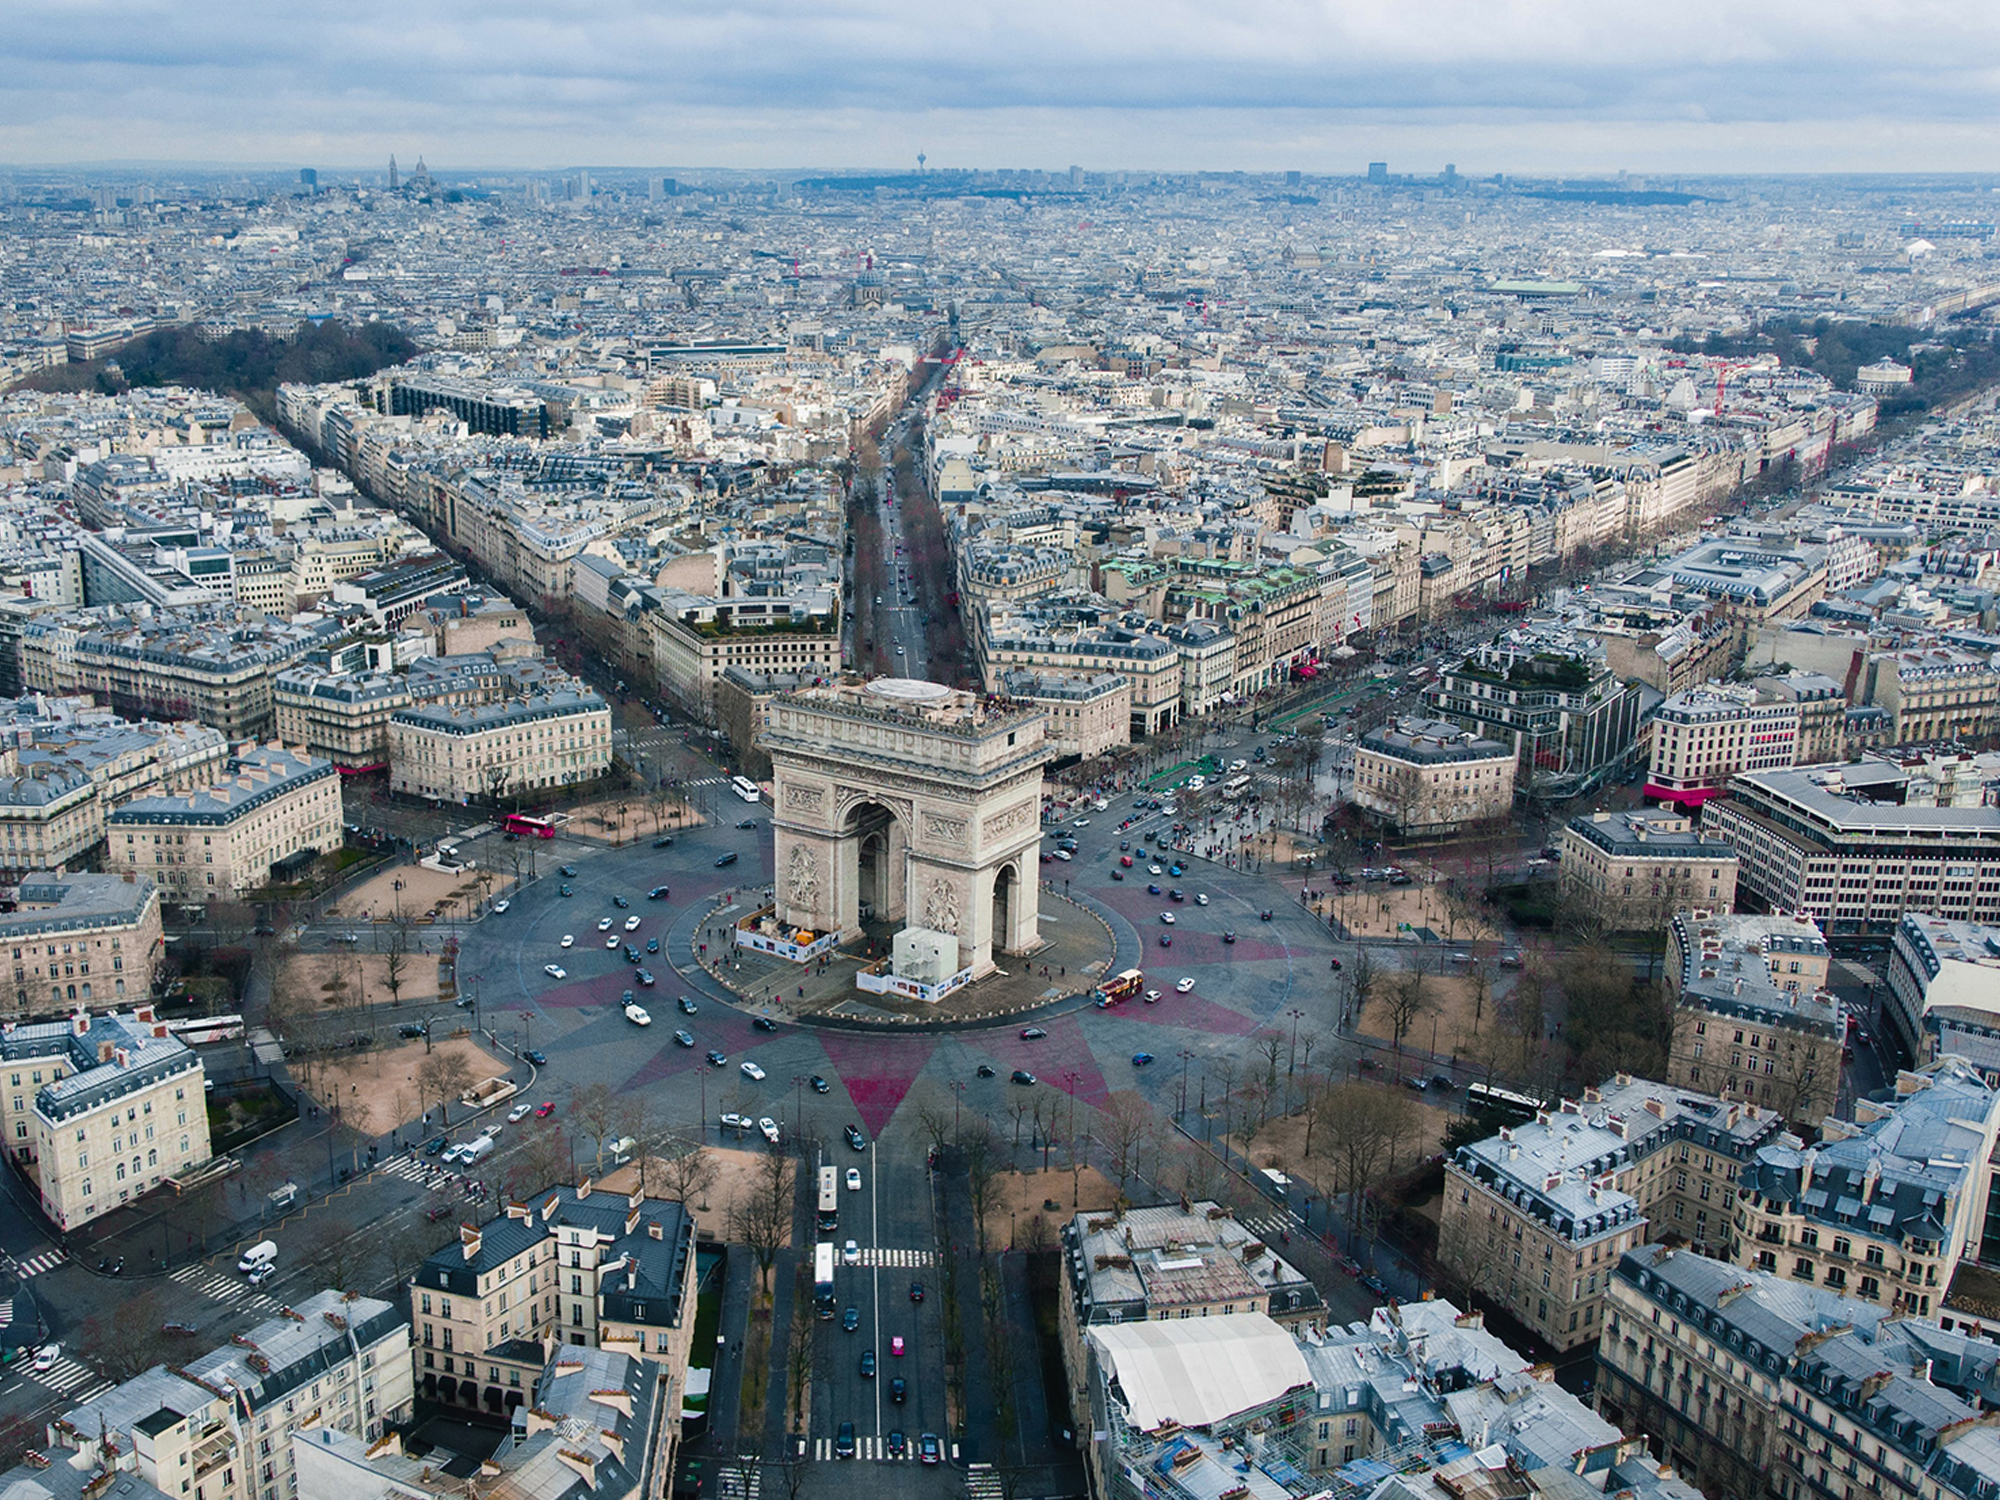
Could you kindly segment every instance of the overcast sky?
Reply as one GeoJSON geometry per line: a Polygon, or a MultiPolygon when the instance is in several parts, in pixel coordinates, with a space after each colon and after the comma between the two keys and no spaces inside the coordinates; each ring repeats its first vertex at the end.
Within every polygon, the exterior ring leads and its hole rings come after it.
{"type": "Polygon", "coordinates": [[[912,166],[922,150],[933,166],[1355,170],[1372,158],[1417,173],[1454,161],[1461,172],[1985,171],[2000,167],[2000,4],[1950,0],[1059,0],[402,0],[19,0],[0,27],[0,159],[18,164],[162,159],[351,168],[425,156],[431,166],[912,166]]]}

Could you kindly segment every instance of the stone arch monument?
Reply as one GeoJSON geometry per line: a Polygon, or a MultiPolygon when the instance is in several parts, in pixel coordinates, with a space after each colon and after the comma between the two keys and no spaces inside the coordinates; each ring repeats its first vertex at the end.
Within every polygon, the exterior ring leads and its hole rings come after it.
{"type": "Polygon", "coordinates": [[[978,976],[995,968],[995,953],[1027,954],[1040,947],[1036,893],[1043,765],[1051,754],[1040,711],[988,704],[976,695],[913,679],[887,678],[783,694],[769,703],[759,741],[772,760],[777,915],[787,925],[854,936],[865,903],[879,919],[953,934],[960,940],[959,964],[978,976]]]}

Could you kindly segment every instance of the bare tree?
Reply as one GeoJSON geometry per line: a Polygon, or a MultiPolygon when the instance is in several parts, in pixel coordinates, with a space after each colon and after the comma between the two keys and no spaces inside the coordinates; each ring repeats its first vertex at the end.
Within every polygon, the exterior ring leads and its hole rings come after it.
{"type": "Polygon", "coordinates": [[[1399,1078],[1402,1046],[1416,1020],[1432,1008],[1433,1002],[1424,972],[1419,967],[1390,971],[1380,986],[1398,1057],[1399,1078]]]}
{"type": "Polygon", "coordinates": [[[1350,1230],[1358,1235],[1363,1229],[1362,1210],[1369,1193],[1381,1181],[1402,1144],[1415,1133],[1418,1117],[1410,1101],[1402,1092],[1359,1082],[1342,1082],[1327,1091],[1321,1107],[1322,1149],[1336,1164],[1336,1187],[1344,1196],[1350,1230]]]}
{"type": "Polygon", "coordinates": [[[773,1147],[765,1152],[750,1180],[731,1202],[726,1217],[726,1229],[730,1239],[748,1248],[758,1264],[761,1288],[770,1290],[770,1272],[776,1254],[788,1241],[794,1217],[794,1165],[791,1157],[773,1147]]]}
{"type": "Polygon", "coordinates": [[[536,1119],[530,1116],[521,1144],[513,1159],[506,1181],[509,1192],[518,1197],[570,1181],[573,1174],[571,1142],[564,1127],[553,1119],[536,1119]]]}
{"type": "Polygon", "coordinates": [[[611,1087],[602,1081],[595,1081],[573,1091],[568,1112],[571,1121],[581,1136],[593,1144],[592,1176],[601,1171],[605,1142],[619,1134],[621,1114],[620,1102],[611,1087]]]}
{"type": "Polygon", "coordinates": [[[400,994],[408,962],[408,934],[406,924],[401,921],[391,923],[389,947],[384,961],[385,973],[385,984],[392,996],[392,1005],[400,1007],[400,994]]]}
{"type": "Polygon", "coordinates": [[[968,1189],[974,1214],[978,1252],[983,1257],[987,1244],[987,1216],[991,1207],[996,1183],[1002,1169],[1002,1149],[983,1120],[960,1143],[968,1178],[968,1189]]]}
{"type": "Polygon", "coordinates": [[[117,1297],[115,1306],[86,1318],[78,1332],[78,1352],[108,1378],[123,1382],[170,1358],[176,1352],[161,1329],[165,1310],[157,1290],[148,1288],[117,1297]]]}
{"type": "Polygon", "coordinates": [[[1357,949],[1346,971],[1346,985],[1351,1023],[1358,1026],[1378,976],[1377,965],[1369,949],[1364,945],[1357,949]]]}
{"type": "Polygon", "coordinates": [[[1151,1136],[1152,1112],[1137,1095],[1125,1091],[1111,1096],[1103,1112],[1103,1128],[1120,1194],[1124,1193],[1131,1173],[1137,1167],[1140,1148],[1151,1136]]]}
{"type": "Polygon", "coordinates": [[[713,1152],[703,1145],[676,1142],[671,1153],[662,1158],[659,1168],[663,1189],[683,1204],[705,1203],[706,1195],[715,1183],[719,1174],[719,1164],[713,1152]]]}
{"type": "Polygon", "coordinates": [[[455,1052],[431,1052],[418,1065],[416,1077],[421,1103],[426,1099],[436,1098],[439,1112],[439,1124],[449,1124],[448,1110],[450,1102],[471,1087],[474,1081],[471,1069],[463,1056],[455,1052]]]}

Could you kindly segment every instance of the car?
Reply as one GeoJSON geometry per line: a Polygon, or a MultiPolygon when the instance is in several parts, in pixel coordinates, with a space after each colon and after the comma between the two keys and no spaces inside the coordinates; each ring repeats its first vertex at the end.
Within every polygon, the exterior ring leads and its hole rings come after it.
{"type": "Polygon", "coordinates": [[[664,835],[655,839],[652,843],[652,847],[656,849],[671,847],[674,843],[674,836],[664,835]]]}
{"type": "Polygon", "coordinates": [[[653,987],[657,981],[649,969],[641,968],[636,971],[635,978],[642,987],[653,987]]]}
{"type": "Polygon", "coordinates": [[[573,897],[573,890],[569,885],[564,884],[559,887],[559,896],[565,898],[569,898],[573,897]]]}
{"type": "Polygon", "coordinates": [[[1177,887],[1173,887],[1168,892],[1170,899],[1179,902],[1186,901],[1185,893],[1177,887]]]}
{"type": "Polygon", "coordinates": [[[1037,1081],[1035,1075],[1023,1069],[1016,1069],[1011,1073],[1011,1078],[1014,1083],[1020,1085],[1034,1085],[1037,1081]]]}
{"type": "Polygon", "coordinates": [[[630,932],[638,930],[641,924],[641,917],[634,915],[627,918],[624,924],[624,930],[630,932]]]}
{"type": "Polygon", "coordinates": [[[862,1151],[866,1149],[866,1141],[864,1135],[856,1125],[849,1123],[844,1128],[844,1135],[847,1142],[854,1151],[862,1151]]]}
{"type": "Polygon", "coordinates": [[[1090,819],[1076,819],[1072,826],[1077,829],[1081,829],[1090,826],[1090,819]]]}
{"type": "Polygon", "coordinates": [[[1149,894],[1156,896],[1162,894],[1162,888],[1157,882],[1149,883],[1147,889],[1149,894]]]}
{"type": "Polygon", "coordinates": [[[848,1191],[859,1191],[863,1185],[860,1170],[855,1167],[849,1167],[845,1174],[845,1185],[848,1191]]]}
{"type": "Polygon", "coordinates": [[[862,1350],[859,1361],[859,1374],[861,1378],[868,1379],[874,1378],[876,1374],[876,1360],[875,1351],[871,1348],[862,1350]]]}
{"type": "Polygon", "coordinates": [[[629,909],[630,903],[628,899],[621,895],[615,895],[612,899],[614,907],[620,909],[629,909]]]}
{"type": "Polygon", "coordinates": [[[544,966],[544,972],[552,978],[559,980],[566,979],[566,971],[562,966],[552,963],[544,966]]]}
{"type": "Polygon", "coordinates": [[[1237,940],[1237,936],[1234,930],[1225,930],[1222,936],[1222,941],[1226,944],[1234,944],[1237,940]]]}
{"type": "Polygon", "coordinates": [[[1341,962],[1338,958],[1330,958],[1330,969],[1334,972],[1338,972],[1342,970],[1343,966],[1341,962]]]}
{"type": "Polygon", "coordinates": [[[744,1076],[754,1081],[764,1081],[767,1072],[754,1062],[747,1060],[740,1064],[740,1070],[744,1076]]]}
{"type": "Polygon", "coordinates": [[[1403,1079],[1405,1087],[1417,1092],[1426,1092],[1430,1086],[1427,1078],[1414,1076],[1403,1079]]]}
{"type": "Polygon", "coordinates": [[[648,940],[645,951],[649,954],[657,954],[661,951],[659,939],[656,937],[648,940]]]}
{"type": "Polygon", "coordinates": [[[1022,1039],[1035,1040],[1044,1039],[1048,1034],[1045,1029],[1037,1026],[1029,1026],[1021,1030],[1019,1034],[1022,1039]]]}
{"type": "Polygon", "coordinates": [[[809,1085],[815,1093],[826,1094],[830,1092],[831,1086],[827,1079],[819,1075],[812,1075],[808,1081],[809,1085]]]}
{"type": "Polygon", "coordinates": [[[769,1116],[758,1119],[758,1130],[770,1144],[777,1145],[780,1140],[780,1132],[778,1124],[769,1116]]]}
{"type": "Polygon", "coordinates": [[[1210,904],[1208,895],[1205,893],[1196,893],[1194,897],[1195,903],[1200,906],[1206,906],[1210,904]]]}
{"type": "Polygon", "coordinates": [[[844,1330],[850,1332],[858,1330],[860,1318],[858,1307],[851,1305],[844,1311],[842,1321],[844,1330]]]}
{"type": "Polygon", "coordinates": [[[566,950],[572,948],[575,940],[573,934],[564,934],[560,941],[559,947],[566,950]]]}
{"type": "MultiPolygon", "coordinates": [[[[888,1434],[886,1440],[890,1457],[900,1458],[905,1455],[908,1446],[904,1435],[899,1429],[892,1429],[888,1434]]],[[[891,1381],[891,1401],[900,1402],[904,1400],[903,1388],[906,1384],[900,1377],[891,1381]]]]}
{"type": "Polygon", "coordinates": [[[51,1343],[41,1347],[35,1355],[32,1368],[37,1373],[45,1373],[52,1370],[61,1357],[61,1347],[59,1343],[51,1343]]]}
{"type": "Polygon", "coordinates": [[[682,1047],[692,1049],[695,1044],[695,1040],[691,1033],[683,1029],[677,1029],[673,1034],[675,1042],[682,1047]]]}
{"type": "Polygon", "coordinates": [[[859,1264],[859,1249],[857,1240],[850,1238],[842,1246],[841,1257],[844,1264],[851,1267],[859,1264]]]}
{"type": "Polygon", "coordinates": [[[1170,934],[1164,932],[1159,935],[1159,945],[1163,948],[1170,948],[1172,945],[1172,938],[1170,934]]]}
{"type": "Polygon", "coordinates": [[[614,924],[614,920],[608,916],[600,919],[596,926],[599,932],[609,932],[612,928],[614,924]]]}
{"type": "Polygon", "coordinates": [[[910,1284],[909,1293],[910,1300],[914,1303],[922,1303],[925,1299],[925,1290],[923,1284],[919,1281],[914,1281],[910,1284]]]}
{"type": "Polygon", "coordinates": [[[509,1124],[517,1123],[531,1114],[532,1106],[524,1102],[514,1107],[506,1117],[509,1124]]]}
{"type": "Polygon", "coordinates": [[[1361,1284],[1370,1291],[1378,1296],[1387,1295],[1388,1289],[1383,1280],[1377,1275],[1371,1273],[1361,1278],[1361,1284]]]}
{"type": "Polygon", "coordinates": [[[1164,925],[1175,925],[1176,921],[1175,913],[1163,911],[1159,913],[1159,920],[1164,925]]]}
{"type": "Polygon", "coordinates": [[[403,1039],[420,1039],[427,1034],[424,1025],[417,1023],[404,1023],[398,1027],[398,1036],[403,1039]]]}
{"type": "Polygon", "coordinates": [[[1165,872],[1159,864],[1153,864],[1148,866],[1148,874],[1155,876],[1160,876],[1165,872]]]}
{"type": "Polygon", "coordinates": [[[433,1138],[425,1144],[424,1150],[425,1156],[438,1157],[450,1144],[447,1138],[441,1135],[433,1138]]]}
{"type": "Polygon", "coordinates": [[[617,950],[621,945],[621,940],[618,935],[614,933],[607,938],[604,945],[607,950],[617,950]]]}
{"type": "Polygon", "coordinates": [[[732,1129],[745,1133],[754,1127],[754,1123],[749,1117],[730,1112],[725,1112],[719,1118],[722,1128],[732,1129]]]}
{"type": "Polygon", "coordinates": [[[492,913],[499,914],[506,912],[510,907],[510,903],[507,899],[502,899],[494,902],[491,908],[492,913]]]}
{"type": "Polygon", "coordinates": [[[1152,988],[1145,991],[1143,997],[1144,1003],[1150,1004],[1157,1003],[1161,997],[1162,993],[1158,988],[1152,988]]]}
{"type": "Polygon", "coordinates": [[[778,1024],[775,1020],[767,1016],[758,1016],[752,1021],[753,1029],[769,1033],[775,1032],[779,1029],[778,1024]]]}
{"type": "Polygon", "coordinates": [[[1059,848],[1054,851],[1054,859],[1064,862],[1072,862],[1074,857],[1070,850],[1059,848]]]}
{"type": "Polygon", "coordinates": [[[717,858],[714,863],[717,868],[725,867],[736,863],[739,857],[737,851],[730,851],[717,858]]]}
{"type": "Polygon", "coordinates": [[[705,1059],[709,1065],[719,1068],[725,1066],[728,1060],[726,1054],[712,1049],[705,1054],[705,1059]]]}
{"type": "Polygon", "coordinates": [[[737,830],[754,830],[758,825],[758,821],[754,818],[741,820],[736,824],[737,830]]]}
{"type": "Polygon", "coordinates": [[[976,1069],[976,1076],[980,1078],[989,1079],[996,1076],[995,1070],[990,1064],[980,1063],[976,1069]]]}
{"type": "Polygon", "coordinates": [[[853,1421],[844,1421],[839,1424],[835,1445],[835,1455],[840,1458],[853,1458],[856,1454],[855,1428],[853,1421]]]}
{"type": "MultiPolygon", "coordinates": [[[[1121,839],[1119,846],[1121,851],[1129,850],[1132,842],[1128,839],[1121,839]]],[[[1121,861],[1129,866],[1130,860],[1121,861]]]]}
{"type": "Polygon", "coordinates": [[[1453,1079],[1443,1073],[1435,1073],[1430,1077],[1430,1082],[1433,1087],[1443,1090],[1454,1090],[1456,1085],[1453,1079]]]}
{"type": "Polygon", "coordinates": [[[566,864],[560,867],[559,873],[566,878],[574,879],[578,873],[577,869],[572,865],[566,864]]]}
{"type": "Polygon", "coordinates": [[[925,1465],[936,1465],[942,1462],[942,1444],[936,1434],[926,1432],[921,1434],[918,1440],[918,1453],[920,1462],[925,1465]]]}
{"type": "Polygon", "coordinates": [[[524,1059],[538,1068],[547,1066],[548,1060],[545,1054],[538,1049],[530,1049],[520,1054],[524,1059]]]}
{"type": "Polygon", "coordinates": [[[677,999],[677,1006],[683,1014],[690,1015],[697,1014],[697,1005],[691,998],[685,995],[679,995],[677,999]]]}
{"type": "Polygon", "coordinates": [[[556,1111],[556,1105],[551,1101],[546,1101],[536,1107],[534,1113],[536,1118],[545,1119],[554,1115],[556,1111]]]}
{"type": "Polygon", "coordinates": [[[1177,878],[1184,874],[1184,869],[1180,864],[1176,863],[1169,866],[1168,875],[1173,878],[1177,878]]]}
{"type": "Polygon", "coordinates": [[[647,898],[650,901],[658,901],[668,899],[670,888],[664,885],[652,888],[648,893],[647,898]]]}
{"type": "Polygon", "coordinates": [[[1134,864],[1132,857],[1129,854],[1120,856],[1119,865],[1122,868],[1132,868],[1134,864]]]}
{"type": "Polygon", "coordinates": [[[1155,1060],[1154,1055],[1148,1052],[1141,1051],[1133,1054],[1131,1061],[1134,1068],[1150,1066],[1155,1060]]]}
{"type": "Polygon", "coordinates": [[[1194,977],[1188,976],[1180,979],[1175,986],[1176,992],[1184,994],[1193,990],[1195,986],[1194,977]]]}
{"type": "Polygon", "coordinates": [[[903,1356],[906,1351],[905,1342],[902,1336],[897,1335],[891,1337],[890,1346],[890,1352],[892,1356],[899,1357],[903,1356]]]}

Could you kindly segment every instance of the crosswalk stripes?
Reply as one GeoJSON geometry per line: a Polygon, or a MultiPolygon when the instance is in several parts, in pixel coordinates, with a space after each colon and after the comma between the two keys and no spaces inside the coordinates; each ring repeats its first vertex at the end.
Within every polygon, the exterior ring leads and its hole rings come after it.
{"type": "Polygon", "coordinates": [[[232,1302],[257,1310],[276,1311],[283,1305],[278,1299],[251,1286],[246,1282],[234,1279],[203,1264],[181,1267],[170,1275],[170,1279],[215,1300],[232,1302]]]}
{"type": "Polygon", "coordinates": [[[16,1269],[17,1276],[22,1280],[52,1269],[66,1260],[67,1256],[64,1252],[58,1250],[41,1253],[18,1262],[16,1269]]]}
{"type": "Polygon", "coordinates": [[[716,1500],[758,1500],[761,1486],[761,1467],[753,1460],[747,1459],[739,1464],[724,1465],[716,1471],[716,1500]]]}
{"type": "MultiPolygon", "coordinates": [[[[906,1439],[904,1450],[899,1456],[889,1453],[888,1440],[885,1435],[866,1435],[856,1437],[855,1460],[875,1462],[909,1462],[915,1460],[915,1442],[906,1439]]],[[[836,1458],[834,1439],[822,1437],[814,1441],[814,1460],[823,1462],[836,1458]]]]}
{"type": "Polygon", "coordinates": [[[67,1394],[77,1388],[95,1382],[106,1389],[108,1385],[90,1368],[67,1356],[62,1356],[47,1370],[34,1372],[33,1379],[61,1394],[67,1394]]]}
{"type": "Polygon", "coordinates": [[[868,1247],[860,1250],[858,1264],[864,1267],[872,1267],[914,1269],[928,1267],[934,1263],[935,1257],[933,1251],[868,1247]]]}
{"type": "Polygon", "coordinates": [[[1276,1240],[1279,1235],[1302,1229],[1304,1223],[1295,1214],[1288,1210],[1280,1214],[1254,1217],[1239,1217],[1238,1223],[1269,1240],[1276,1240]]]}
{"type": "Polygon", "coordinates": [[[967,1469],[965,1482],[966,1500],[1004,1500],[1006,1486],[989,1464],[970,1464],[967,1469]]]}

